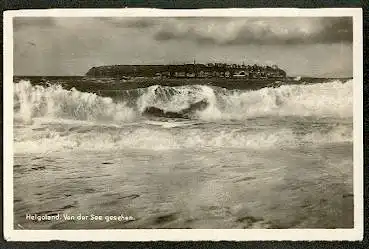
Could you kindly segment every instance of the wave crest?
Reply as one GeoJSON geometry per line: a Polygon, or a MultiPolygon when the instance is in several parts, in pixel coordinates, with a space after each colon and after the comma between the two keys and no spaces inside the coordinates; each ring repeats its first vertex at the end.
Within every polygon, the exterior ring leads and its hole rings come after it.
{"type": "Polygon", "coordinates": [[[96,121],[114,121],[119,122],[130,121],[139,116],[146,107],[153,106],[168,111],[176,112],[188,107],[192,103],[206,99],[209,104],[205,110],[196,112],[196,118],[207,120],[244,120],[249,118],[271,116],[308,116],[331,117],[353,117],[352,102],[353,82],[350,80],[344,83],[337,81],[307,85],[283,85],[277,88],[265,88],[253,91],[235,90],[228,90],[223,88],[201,85],[197,85],[173,87],[156,85],[151,87],[121,91],[120,101],[115,101],[111,98],[99,96],[93,93],[82,92],[75,89],[65,90],[59,85],[51,85],[47,87],[39,86],[32,86],[29,81],[22,81],[14,85],[15,118],[29,123],[35,117],[44,117],[96,121]]]}
{"type": "Polygon", "coordinates": [[[101,128],[83,125],[72,128],[59,130],[51,129],[46,129],[35,131],[24,130],[22,134],[18,134],[15,143],[15,148],[16,152],[39,153],[80,149],[81,150],[97,151],[131,149],[165,150],[188,149],[210,149],[223,148],[246,149],[269,150],[279,148],[295,148],[299,146],[313,145],[317,146],[327,144],[352,142],[352,128],[340,125],[327,131],[315,131],[311,133],[299,134],[288,128],[254,131],[243,131],[224,129],[218,130],[186,129],[186,133],[179,129],[175,130],[171,129],[160,129],[137,127],[133,129],[105,127],[103,133],[101,128]]]}
{"type": "Polygon", "coordinates": [[[29,81],[22,81],[14,85],[14,99],[15,119],[19,119],[25,122],[31,122],[34,117],[45,117],[82,120],[95,121],[124,121],[134,119],[135,113],[132,108],[127,107],[125,103],[114,103],[112,99],[98,96],[98,95],[91,93],[81,92],[75,89],[67,90],[63,89],[60,85],[50,85],[49,87],[37,86],[32,86],[29,81]]]}
{"type": "Polygon", "coordinates": [[[220,94],[216,92],[217,103],[212,105],[213,106],[199,115],[205,119],[233,119],[240,120],[254,117],[277,116],[312,116],[335,117],[352,117],[353,112],[352,107],[352,80],[345,83],[338,81],[308,85],[283,85],[277,88],[265,88],[255,91],[224,91],[220,94]]]}

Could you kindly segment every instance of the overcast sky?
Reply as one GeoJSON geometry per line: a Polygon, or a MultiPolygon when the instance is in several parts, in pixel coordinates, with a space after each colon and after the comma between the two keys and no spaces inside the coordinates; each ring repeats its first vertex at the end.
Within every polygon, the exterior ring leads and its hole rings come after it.
{"type": "Polygon", "coordinates": [[[276,64],[292,76],[339,77],[351,77],[353,69],[352,32],[352,19],[348,17],[326,17],[322,18],[302,17],[275,17],[251,18],[237,17],[233,18],[223,17],[192,17],[164,18],[142,17],[132,18],[116,17],[108,18],[74,17],[70,18],[30,17],[16,17],[14,21],[14,75],[84,75],[90,67],[113,64],[154,64],[187,63],[191,62],[206,63],[211,62],[247,64],[276,64]]]}

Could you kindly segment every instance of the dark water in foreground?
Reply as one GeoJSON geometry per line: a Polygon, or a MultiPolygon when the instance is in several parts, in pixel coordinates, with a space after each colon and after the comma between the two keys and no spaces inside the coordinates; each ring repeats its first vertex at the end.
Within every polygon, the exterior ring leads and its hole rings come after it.
{"type": "Polygon", "coordinates": [[[65,84],[73,84],[71,80],[59,78],[32,86],[28,81],[22,81],[14,84],[14,223],[16,229],[162,228],[334,228],[353,227],[352,175],[353,171],[352,116],[352,81],[334,81],[304,85],[286,85],[275,88],[249,89],[226,89],[206,84],[195,84],[184,86],[153,86],[128,89],[112,89],[112,98],[89,93],[87,89],[70,89],[65,84]],[[203,98],[210,103],[206,109],[196,112],[188,119],[175,119],[141,115],[146,106],[153,106],[169,111],[178,111],[203,98]],[[26,214],[73,215],[129,216],[135,219],[127,221],[56,220],[50,221],[34,221],[26,219],[26,214]],[[54,83],[64,84],[64,89],[54,83]]]}

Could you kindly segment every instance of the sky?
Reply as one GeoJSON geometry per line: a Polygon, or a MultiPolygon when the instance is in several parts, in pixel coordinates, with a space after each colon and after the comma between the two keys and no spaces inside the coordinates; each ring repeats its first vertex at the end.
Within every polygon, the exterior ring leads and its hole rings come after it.
{"type": "Polygon", "coordinates": [[[13,21],[14,53],[14,75],[66,75],[83,75],[93,66],[124,64],[174,64],[191,63],[195,60],[199,63],[225,63],[271,65],[275,64],[286,71],[289,76],[338,77],[351,77],[353,72],[353,26],[351,17],[165,17],[15,17],[13,21]]]}

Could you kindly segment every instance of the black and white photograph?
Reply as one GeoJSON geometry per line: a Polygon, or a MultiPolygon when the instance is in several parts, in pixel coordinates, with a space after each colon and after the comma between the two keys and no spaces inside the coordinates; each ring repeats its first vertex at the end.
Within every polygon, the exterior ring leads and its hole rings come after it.
{"type": "Polygon", "coordinates": [[[141,11],[146,14],[135,15],[133,11],[111,12],[75,11],[68,15],[68,11],[9,12],[4,40],[8,53],[4,82],[4,102],[7,106],[4,136],[9,145],[5,154],[4,179],[9,196],[6,222],[15,239],[26,239],[27,231],[33,234],[57,231],[54,238],[61,238],[65,232],[78,240],[80,231],[91,240],[101,230],[124,236],[116,240],[131,240],[124,235],[134,231],[140,237],[133,240],[157,239],[165,240],[172,232],[176,232],[176,240],[193,238],[226,240],[225,234],[238,233],[238,239],[253,239],[252,234],[258,231],[273,235],[273,231],[286,230],[285,239],[290,239],[287,231],[307,231],[306,236],[295,237],[309,240],[308,231],[315,230],[317,238],[325,231],[337,232],[338,240],[355,234],[358,239],[361,231],[362,177],[362,108],[361,29],[361,11],[356,9],[291,11],[265,11],[249,10],[242,14],[202,12],[141,11]]]}

